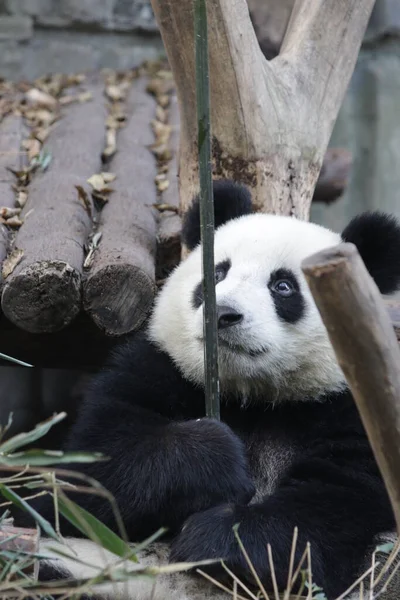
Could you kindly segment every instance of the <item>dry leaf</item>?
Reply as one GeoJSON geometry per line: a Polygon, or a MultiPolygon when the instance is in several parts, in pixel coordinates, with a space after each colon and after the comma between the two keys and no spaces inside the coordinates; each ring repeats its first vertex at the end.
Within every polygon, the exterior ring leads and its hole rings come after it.
{"type": "Polygon", "coordinates": [[[170,102],[170,98],[167,94],[163,94],[159,96],[158,96],[157,100],[159,105],[163,108],[167,108],[170,102]]]}
{"type": "Polygon", "coordinates": [[[22,259],[24,254],[23,250],[19,249],[20,248],[15,248],[11,253],[4,261],[2,267],[2,275],[5,280],[13,271],[14,271],[15,267],[19,264],[22,259]]]}
{"type": "Polygon", "coordinates": [[[157,183],[157,187],[158,191],[163,192],[168,189],[169,185],[169,181],[167,180],[163,180],[165,181],[159,181],[155,183],[157,183]]]}
{"type": "Polygon", "coordinates": [[[102,236],[102,232],[98,232],[93,235],[93,236],[89,243],[89,246],[88,253],[85,259],[83,266],[84,269],[88,269],[92,265],[94,257],[94,253],[100,242],[102,236]]]}
{"type": "Polygon", "coordinates": [[[160,212],[167,212],[165,211],[173,212],[177,214],[179,214],[179,207],[170,204],[164,203],[160,203],[151,205],[155,208],[160,212]]]}
{"type": "Polygon", "coordinates": [[[86,191],[83,187],[79,185],[74,185],[77,190],[79,199],[82,203],[90,217],[92,218],[92,205],[89,196],[86,191]]]}
{"type": "Polygon", "coordinates": [[[121,86],[113,85],[108,85],[106,88],[106,95],[113,101],[120,101],[124,99],[125,95],[124,91],[125,90],[121,89],[121,86]]]}
{"type": "Polygon", "coordinates": [[[103,159],[111,157],[116,151],[117,147],[116,146],[116,130],[114,129],[109,129],[107,130],[106,141],[106,146],[102,154],[103,158],[103,159]]]}
{"type": "Polygon", "coordinates": [[[21,213],[21,208],[20,208],[1,207],[0,210],[0,217],[7,220],[8,219],[17,215],[21,213]]]}
{"type": "Polygon", "coordinates": [[[24,190],[19,190],[18,193],[16,200],[16,201],[20,208],[23,208],[25,205],[28,197],[28,193],[24,190]]]}
{"type": "Polygon", "coordinates": [[[153,120],[152,123],[152,128],[156,138],[156,143],[167,143],[170,137],[172,131],[172,127],[170,125],[153,120]]]}
{"type": "Polygon", "coordinates": [[[116,175],[114,173],[108,172],[102,172],[101,175],[102,176],[105,183],[109,183],[115,180],[116,179],[116,175]]]}
{"type": "Polygon", "coordinates": [[[166,123],[167,121],[167,113],[159,104],[156,109],[156,116],[157,120],[163,123],[166,123]]]}
{"type": "Polygon", "coordinates": [[[33,139],[28,139],[23,141],[23,146],[28,152],[28,159],[30,163],[33,158],[34,158],[40,154],[41,149],[42,145],[41,143],[38,139],[32,138],[33,139]]]}
{"type": "Polygon", "coordinates": [[[28,103],[33,105],[42,107],[51,110],[55,110],[57,106],[57,100],[50,94],[40,90],[36,88],[32,88],[26,92],[25,97],[28,103]]]}
{"type": "Polygon", "coordinates": [[[23,220],[20,219],[19,216],[12,216],[12,217],[7,219],[5,224],[13,228],[18,228],[23,225],[23,220]]]}
{"type": "Polygon", "coordinates": [[[32,131],[32,136],[33,136],[37,139],[43,144],[49,136],[50,130],[49,128],[41,127],[37,128],[32,131]]]}
{"type": "Polygon", "coordinates": [[[93,96],[91,92],[87,91],[88,92],[83,92],[78,94],[70,95],[66,95],[62,96],[59,100],[60,104],[64,106],[71,104],[75,102],[83,103],[92,100],[93,96]]]}

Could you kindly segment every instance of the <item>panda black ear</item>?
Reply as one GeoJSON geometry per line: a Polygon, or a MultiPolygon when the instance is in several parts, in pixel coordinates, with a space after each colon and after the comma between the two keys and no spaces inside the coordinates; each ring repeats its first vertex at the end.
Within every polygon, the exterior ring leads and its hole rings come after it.
{"type": "Polygon", "coordinates": [[[369,272],[382,294],[389,294],[400,288],[400,225],[394,217],[380,212],[368,212],[355,217],[348,225],[342,233],[342,240],[355,244],[369,272]]]}
{"type": "MultiPolygon", "coordinates": [[[[214,206],[215,229],[232,219],[248,214],[252,213],[252,207],[251,194],[247,187],[236,183],[230,180],[219,180],[213,182],[214,206]]],[[[200,233],[200,211],[199,196],[196,196],[191,206],[184,216],[182,227],[182,241],[190,250],[194,249],[200,242],[201,238],[200,233]]]]}

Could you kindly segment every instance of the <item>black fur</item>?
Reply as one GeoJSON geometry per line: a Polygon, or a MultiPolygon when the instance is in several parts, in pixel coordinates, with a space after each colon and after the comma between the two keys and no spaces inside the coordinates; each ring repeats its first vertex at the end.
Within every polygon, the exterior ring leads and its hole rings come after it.
{"type": "MultiPolygon", "coordinates": [[[[252,208],[251,195],[248,189],[244,186],[229,180],[219,180],[213,182],[214,206],[214,218],[215,228],[219,227],[229,220],[252,213],[252,208]]],[[[182,241],[190,250],[194,249],[200,242],[201,238],[200,231],[200,213],[199,196],[195,196],[191,206],[184,216],[182,226],[182,241]]]]}
{"type": "Polygon", "coordinates": [[[400,226],[395,218],[387,214],[376,212],[362,213],[352,220],[342,233],[343,240],[355,244],[369,272],[380,290],[384,294],[392,293],[398,289],[400,282],[400,226]]]}
{"type": "MultiPolygon", "coordinates": [[[[271,585],[266,543],[272,544],[278,583],[281,588],[285,585],[292,537],[295,525],[299,526],[298,559],[307,541],[311,541],[314,581],[325,589],[329,599],[335,597],[353,581],[361,560],[376,534],[394,528],[394,519],[388,498],[353,401],[349,393],[333,395],[324,403],[283,404],[273,409],[266,400],[265,407],[241,409],[232,398],[222,405],[222,424],[208,419],[196,420],[204,415],[204,393],[183,379],[168,357],[153,346],[140,334],[117,353],[109,367],[96,378],[67,444],[67,449],[99,451],[111,457],[111,461],[73,467],[99,480],[116,498],[131,540],[137,541],[166,525],[175,536],[171,560],[193,560],[217,557],[226,559],[228,565],[243,577],[252,580],[233,536],[232,526],[239,521],[240,536],[264,583],[271,585]],[[254,504],[248,505],[255,489],[250,478],[260,476],[260,460],[266,444],[275,439],[295,450],[294,458],[284,471],[273,494],[254,504]]],[[[74,499],[115,530],[116,526],[108,502],[97,496],[73,495],[74,499]]],[[[39,498],[32,503],[48,520],[53,520],[51,503],[39,498]]],[[[61,525],[64,536],[78,533],[63,520],[61,525]]],[[[222,569],[215,567],[217,575],[223,575],[222,569]]]]}

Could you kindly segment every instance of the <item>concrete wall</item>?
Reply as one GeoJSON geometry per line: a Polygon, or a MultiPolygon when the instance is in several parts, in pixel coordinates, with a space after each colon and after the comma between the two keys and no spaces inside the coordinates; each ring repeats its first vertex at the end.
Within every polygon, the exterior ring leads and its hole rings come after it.
{"type": "Polygon", "coordinates": [[[156,58],[162,51],[162,45],[150,5],[147,0],[0,0],[0,77],[19,79],[24,78],[31,79],[49,72],[81,72],[105,67],[120,69],[129,68],[147,59],[156,58]]]}

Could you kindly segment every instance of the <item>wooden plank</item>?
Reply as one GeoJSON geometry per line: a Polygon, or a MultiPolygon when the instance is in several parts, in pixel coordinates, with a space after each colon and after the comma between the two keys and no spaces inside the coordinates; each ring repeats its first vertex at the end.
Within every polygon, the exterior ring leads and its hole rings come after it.
{"type": "Polygon", "coordinates": [[[72,104],[63,109],[62,118],[57,124],[46,143],[46,148],[51,153],[52,161],[47,171],[36,173],[29,187],[28,201],[21,216],[26,220],[16,235],[15,246],[23,251],[24,257],[5,282],[2,297],[2,309],[7,318],[20,327],[35,334],[60,330],[72,321],[81,308],[81,276],[85,242],[92,227],[92,221],[87,209],[80,200],[75,186],[88,187],[85,180],[100,169],[104,142],[106,114],[102,82],[93,83],[88,86],[93,96],[92,101],[72,104]]]}
{"type": "Polygon", "coordinates": [[[155,160],[148,148],[153,141],[150,123],[155,113],[156,104],[153,97],[146,93],[146,78],[140,78],[134,82],[128,96],[127,103],[128,122],[118,135],[117,152],[109,168],[117,177],[112,183],[113,192],[101,213],[98,230],[102,235],[100,243],[94,255],[94,260],[84,285],[84,308],[100,329],[110,335],[120,335],[137,329],[142,325],[152,305],[155,289],[156,214],[153,206],[156,201],[156,188],[154,180],[157,172],[155,160]]]}

